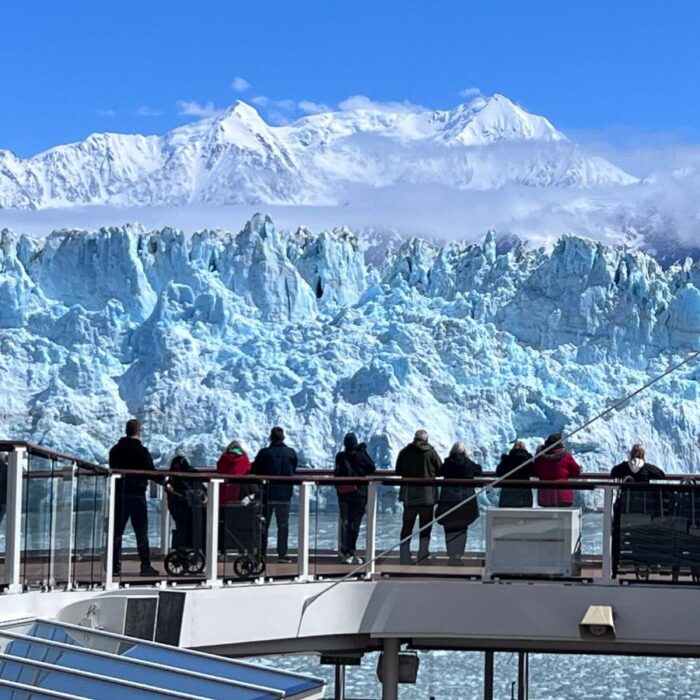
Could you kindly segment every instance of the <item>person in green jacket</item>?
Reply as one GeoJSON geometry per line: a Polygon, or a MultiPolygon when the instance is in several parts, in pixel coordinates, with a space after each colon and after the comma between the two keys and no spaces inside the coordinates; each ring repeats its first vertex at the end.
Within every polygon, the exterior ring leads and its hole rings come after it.
{"type": "MultiPolygon", "coordinates": [[[[414,440],[400,451],[396,463],[396,474],[403,478],[423,478],[434,479],[442,463],[435,449],[429,444],[427,430],[416,430],[414,440]]],[[[401,534],[401,541],[412,536],[414,526],[417,518],[421,528],[428,525],[432,521],[434,508],[436,501],[436,487],[431,484],[424,485],[402,484],[399,495],[404,507],[401,534]]],[[[420,533],[419,540],[418,563],[427,563],[430,555],[429,550],[431,528],[427,527],[420,533]]],[[[412,563],[410,539],[400,545],[400,563],[405,564],[412,563]]]]}

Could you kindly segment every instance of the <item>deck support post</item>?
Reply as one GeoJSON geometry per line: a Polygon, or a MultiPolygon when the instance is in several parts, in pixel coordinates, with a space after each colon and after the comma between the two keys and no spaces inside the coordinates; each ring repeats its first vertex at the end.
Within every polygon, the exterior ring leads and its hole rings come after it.
{"type": "Polygon", "coordinates": [[[493,700],[494,670],[494,652],[487,649],[484,653],[484,700],[493,700]]]}
{"type": "Polygon", "coordinates": [[[211,479],[209,483],[206,516],[206,541],[205,564],[206,585],[213,588],[221,586],[223,582],[218,576],[219,532],[219,506],[220,502],[219,497],[222,479],[211,479]]]}
{"type": "Polygon", "coordinates": [[[518,652],[518,700],[528,700],[529,696],[529,657],[528,652],[518,652]]]}
{"type": "Polygon", "coordinates": [[[22,523],[22,479],[27,457],[26,448],[15,448],[8,456],[6,519],[6,534],[5,573],[8,593],[20,593],[24,590],[21,581],[21,545],[22,523]]]}
{"type": "Polygon", "coordinates": [[[597,583],[604,585],[609,585],[613,583],[612,572],[612,530],[613,508],[613,487],[604,487],[603,525],[602,564],[601,577],[597,583]]]}
{"type": "Polygon", "coordinates": [[[383,642],[382,667],[382,700],[398,700],[399,662],[400,639],[396,638],[385,638],[383,642]]]}
{"type": "Polygon", "coordinates": [[[376,564],[375,560],[376,554],[377,509],[378,495],[378,482],[374,481],[370,481],[368,485],[367,503],[366,510],[366,558],[367,566],[365,572],[365,577],[369,579],[373,577],[376,571],[376,564]]]}
{"type": "Polygon", "coordinates": [[[312,482],[303,482],[299,485],[300,491],[299,497],[298,528],[298,538],[297,581],[306,581],[310,580],[309,554],[310,550],[310,506],[312,482]]]}

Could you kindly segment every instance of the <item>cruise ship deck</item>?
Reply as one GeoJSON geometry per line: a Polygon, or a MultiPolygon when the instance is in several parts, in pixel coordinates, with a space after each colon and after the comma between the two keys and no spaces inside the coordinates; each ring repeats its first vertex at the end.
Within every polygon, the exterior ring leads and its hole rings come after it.
{"type": "MultiPolygon", "coordinates": [[[[470,527],[467,550],[461,563],[447,559],[441,525],[434,525],[430,560],[405,564],[398,557],[400,514],[397,477],[387,471],[366,479],[368,504],[357,554],[363,562],[347,564],[338,559],[337,481],[326,471],[305,471],[289,479],[293,484],[289,563],[277,561],[273,526],[266,557],[252,504],[220,503],[221,475],[205,470],[193,476],[207,483],[208,499],[202,507],[203,549],[187,563],[173,567],[172,529],[161,482],[153,481],[149,502],[152,561],[159,575],[142,577],[128,525],[121,574],[114,575],[115,486],[124,475],[26,442],[0,442],[8,458],[6,515],[0,526],[4,551],[0,573],[0,695],[10,697],[110,697],[116,682],[148,697],[305,697],[324,697],[324,683],[312,675],[275,674],[239,661],[250,656],[313,653],[336,665],[335,698],[344,698],[343,666],[371,652],[381,652],[382,698],[398,698],[400,685],[413,679],[421,650],[476,650],[484,652],[483,698],[493,698],[493,653],[503,650],[519,654],[518,698],[528,697],[528,654],[533,652],[700,657],[700,612],[695,604],[700,573],[700,490],[678,476],[650,485],[620,485],[597,473],[566,484],[577,493],[574,508],[499,508],[489,477],[467,482],[477,490],[481,517],[470,527]],[[243,508],[249,508],[251,528],[244,528],[243,508]]],[[[498,484],[504,488],[559,489],[561,485],[531,481],[498,484]]],[[[255,477],[237,477],[235,483],[255,482],[255,477]]]]}

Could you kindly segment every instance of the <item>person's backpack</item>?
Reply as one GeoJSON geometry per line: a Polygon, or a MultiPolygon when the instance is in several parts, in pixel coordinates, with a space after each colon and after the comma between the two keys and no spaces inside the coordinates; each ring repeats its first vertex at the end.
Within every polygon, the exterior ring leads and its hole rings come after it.
{"type": "MultiPolygon", "coordinates": [[[[334,472],[334,476],[341,477],[350,477],[356,475],[353,468],[350,460],[345,452],[341,452],[340,457],[339,464],[337,464],[334,472]]],[[[339,495],[343,495],[357,492],[359,487],[355,484],[336,484],[336,490],[339,495]]]]}

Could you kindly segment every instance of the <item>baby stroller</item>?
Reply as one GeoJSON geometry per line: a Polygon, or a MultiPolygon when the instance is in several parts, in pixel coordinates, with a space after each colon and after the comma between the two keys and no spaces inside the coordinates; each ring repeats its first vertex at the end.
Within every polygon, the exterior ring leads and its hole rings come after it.
{"type": "MultiPolygon", "coordinates": [[[[207,490],[199,480],[180,478],[174,475],[166,482],[168,509],[175,523],[175,528],[172,534],[171,550],[164,559],[164,566],[168,575],[173,576],[194,575],[199,574],[204,570],[205,564],[204,550],[205,546],[207,490]]],[[[171,471],[195,472],[184,457],[176,457],[171,466],[171,471]]]]}
{"type": "Polygon", "coordinates": [[[224,551],[235,550],[237,554],[233,560],[233,570],[238,578],[251,578],[262,574],[265,569],[265,559],[263,555],[262,538],[265,532],[264,521],[261,499],[252,494],[239,501],[229,502],[221,507],[221,521],[222,527],[221,540],[224,551]]]}

